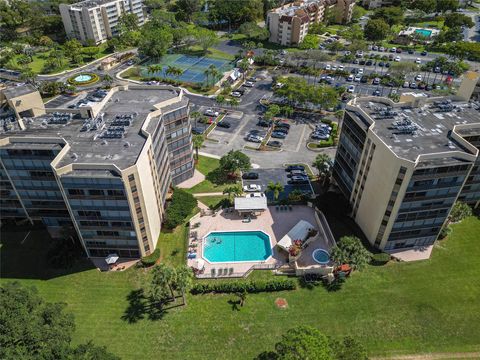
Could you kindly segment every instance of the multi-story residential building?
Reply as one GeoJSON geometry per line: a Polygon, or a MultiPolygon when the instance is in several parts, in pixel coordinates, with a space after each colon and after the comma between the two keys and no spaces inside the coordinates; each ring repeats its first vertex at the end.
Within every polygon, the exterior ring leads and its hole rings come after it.
{"type": "Polygon", "coordinates": [[[347,104],[333,170],[333,178],[352,206],[352,217],[361,228],[371,244],[380,249],[390,251],[430,246],[435,242],[455,201],[461,200],[478,207],[480,195],[479,149],[480,140],[480,112],[478,106],[463,102],[453,102],[445,98],[430,100],[422,96],[410,94],[402,97],[401,103],[394,103],[388,99],[375,97],[357,98],[347,104]]]}
{"type": "Polygon", "coordinates": [[[84,43],[88,40],[92,40],[97,44],[104,42],[118,33],[116,27],[120,16],[126,13],[132,13],[137,16],[139,26],[144,23],[143,5],[142,0],[87,0],[72,4],[60,4],[59,9],[68,38],[75,38],[84,43]]]}
{"type": "Polygon", "coordinates": [[[270,10],[267,15],[266,25],[270,32],[269,42],[278,43],[284,45],[293,45],[301,43],[308,32],[310,24],[324,21],[327,12],[331,12],[337,23],[347,23],[351,21],[352,14],[355,0],[304,0],[290,3],[278,8],[270,10]]]}
{"type": "Polygon", "coordinates": [[[392,6],[399,5],[399,1],[395,0],[361,0],[361,5],[367,9],[376,9],[376,8],[392,6]]]}
{"type": "Polygon", "coordinates": [[[73,225],[89,257],[104,256],[115,251],[122,257],[137,257],[147,255],[155,248],[164,216],[165,203],[170,186],[193,175],[193,150],[189,117],[189,103],[181,90],[172,87],[138,86],[113,88],[96,102],[72,109],[46,108],[41,116],[19,117],[14,104],[0,116],[2,126],[0,132],[0,167],[1,203],[0,212],[2,221],[26,219],[43,222],[54,237],[64,225],[73,225]]]}

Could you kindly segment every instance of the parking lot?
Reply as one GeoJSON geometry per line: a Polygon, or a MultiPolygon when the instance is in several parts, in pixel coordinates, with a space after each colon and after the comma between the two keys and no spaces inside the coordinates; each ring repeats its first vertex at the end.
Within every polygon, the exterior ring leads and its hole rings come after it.
{"type": "Polygon", "coordinates": [[[313,194],[313,190],[310,182],[307,184],[288,184],[289,179],[287,176],[288,172],[287,172],[282,168],[277,168],[273,169],[255,169],[251,171],[258,173],[259,177],[257,180],[242,180],[242,185],[256,184],[261,186],[261,191],[266,193],[268,199],[273,200],[273,193],[267,190],[268,184],[271,181],[275,183],[278,182],[283,185],[284,191],[279,194],[279,199],[286,199],[291,192],[295,190],[299,190],[305,193],[313,194]]]}

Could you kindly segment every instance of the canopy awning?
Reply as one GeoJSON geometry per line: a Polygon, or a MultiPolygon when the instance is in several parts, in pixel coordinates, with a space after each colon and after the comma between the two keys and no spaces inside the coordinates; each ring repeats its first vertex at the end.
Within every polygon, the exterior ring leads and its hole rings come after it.
{"type": "Polygon", "coordinates": [[[242,212],[246,212],[263,211],[267,209],[267,200],[265,196],[261,196],[259,197],[236,197],[234,201],[234,207],[236,211],[242,212]]]}
{"type": "Polygon", "coordinates": [[[277,244],[280,247],[288,251],[289,247],[292,245],[294,240],[300,240],[304,241],[306,239],[310,229],[314,229],[314,226],[307,221],[301,219],[277,244]]]}
{"type": "Polygon", "coordinates": [[[118,261],[119,257],[116,253],[112,253],[114,254],[109,254],[105,259],[106,263],[109,265],[114,264],[118,261]]]}

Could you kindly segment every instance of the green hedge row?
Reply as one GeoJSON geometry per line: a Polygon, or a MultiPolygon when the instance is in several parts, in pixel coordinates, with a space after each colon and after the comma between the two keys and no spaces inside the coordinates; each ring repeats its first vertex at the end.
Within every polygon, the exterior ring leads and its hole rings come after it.
{"type": "Polygon", "coordinates": [[[220,293],[233,293],[245,291],[249,293],[270,292],[288,290],[296,290],[296,282],[291,279],[270,279],[272,280],[260,281],[262,280],[252,281],[220,282],[207,282],[197,283],[192,287],[191,292],[193,294],[220,293]]]}
{"type": "Polygon", "coordinates": [[[157,262],[160,256],[160,249],[157,248],[149,255],[142,258],[141,257],[141,262],[143,266],[147,267],[152,266],[157,262]]]}
{"type": "Polygon", "coordinates": [[[166,211],[166,217],[165,226],[170,229],[172,229],[184,222],[188,216],[192,213],[193,209],[197,206],[197,201],[194,196],[188,193],[183,190],[176,188],[173,194],[172,199],[166,211]]]}

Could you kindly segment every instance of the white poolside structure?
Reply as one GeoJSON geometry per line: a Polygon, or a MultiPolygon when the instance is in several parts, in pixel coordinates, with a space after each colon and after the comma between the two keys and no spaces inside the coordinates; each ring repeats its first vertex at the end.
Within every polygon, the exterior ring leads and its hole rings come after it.
{"type": "Polygon", "coordinates": [[[268,209],[267,202],[267,198],[264,196],[248,196],[243,197],[235,197],[234,202],[234,207],[235,211],[239,213],[239,215],[250,214],[256,215],[260,214],[268,209]]]}

